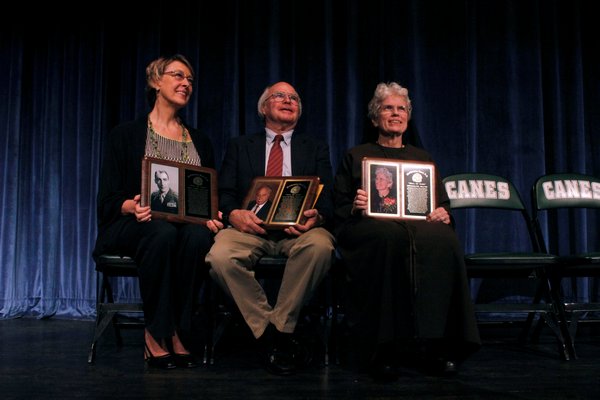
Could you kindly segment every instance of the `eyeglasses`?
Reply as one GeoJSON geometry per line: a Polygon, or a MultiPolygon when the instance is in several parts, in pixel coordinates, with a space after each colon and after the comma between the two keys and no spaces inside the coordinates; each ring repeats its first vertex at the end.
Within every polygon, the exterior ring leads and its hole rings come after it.
{"type": "Polygon", "coordinates": [[[286,100],[288,97],[290,102],[297,105],[299,103],[300,99],[298,95],[282,92],[276,92],[272,94],[266,99],[272,98],[275,102],[282,102],[286,100]]]}
{"type": "Polygon", "coordinates": [[[177,71],[165,71],[164,74],[167,74],[174,78],[175,78],[176,81],[181,82],[185,79],[187,79],[188,83],[192,86],[194,82],[194,78],[191,76],[187,76],[181,71],[175,70],[177,71]]]}
{"type": "Polygon", "coordinates": [[[403,106],[384,105],[383,107],[382,105],[380,112],[383,113],[408,113],[410,109],[408,107],[404,106],[403,106]]]}

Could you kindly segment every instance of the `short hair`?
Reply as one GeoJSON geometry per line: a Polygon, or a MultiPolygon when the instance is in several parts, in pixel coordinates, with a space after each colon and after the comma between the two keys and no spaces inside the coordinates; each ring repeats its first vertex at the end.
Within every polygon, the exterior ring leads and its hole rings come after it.
{"type": "Polygon", "coordinates": [[[155,176],[155,181],[159,179],[158,174],[164,173],[167,177],[169,179],[170,179],[169,175],[166,170],[157,170],[156,172],[155,170],[154,178],[155,176]]]}
{"type": "MultiPolygon", "coordinates": [[[[274,84],[266,87],[261,95],[258,100],[257,107],[257,112],[259,117],[263,122],[265,119],[265,117],[261,110],[263,105],[267,100],[270,96],[268,92],[274,85],[274,84]]],[[[298,117],[299,119],[302,114],[302,102],[300,97],[298,93],[296,92],[298,96],[298,117]]]]}
{"type": "Polygon", "coordinates": [[[193,67],[186,57],[180,54],[176,54],[166,57],[162,56],[150,62],[146,68],[146,94],[148,103],[150,107],[153,107],[156,101],[157,95],[157,90],[151,85],[160,79],[164,73],[167,66],[173,62],[178,61],[184,64],[190,71],[192,79],[195,75],[193,67]]]}
{"type": "Polygon", "coordinates": [[[272,190],[272,189],[269,185],[265,184],[260,184],[262,185],[258,186],[255,193],[257,194],[263,189],[267,189],[268,193],[271,194],[272,190]]]}
{"type": "Polygon", "coordinates": [[[375,175],[382,174],[389,182],[393,184],[393,176],[391,172],[390,172],[388,168],[381,166],[379,167],[377,167],[375,171],[375,175]]]}
{"type": "Polygon", "coordinates": [[[374,92],[374,94],[368,105],[368,116],[370,120],[376,120],[381,109],[381,104],[385,98],[391,95],[401,96],[405,98],[407,102],[408,119],[410,119],[412,111],[412,105],[408,93],[408,89],[395,82],[382,83],[384,82],[378,84],[374,92]]]}

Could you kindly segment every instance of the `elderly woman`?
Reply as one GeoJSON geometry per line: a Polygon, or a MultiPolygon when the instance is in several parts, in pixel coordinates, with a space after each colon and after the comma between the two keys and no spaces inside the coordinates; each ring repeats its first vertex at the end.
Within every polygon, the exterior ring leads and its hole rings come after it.
{"type": "Polygon", "coordinates": [[[336,236],[347,279],[346,315],[350,338],[354,343],[355,359],[378,380],[393,380],[398,377],[400,366],[410,362],[429,374],[450,376],[456,374],[459,363],[481,346],[470,295],[461,246],[454,232],[449,213],[449,201],[439,176],[436,176],[436,208],[423,220],[408,220],[370,217],[364,215],[368,204],[368,191],[362,187],[362,157],[432,162],[432,157],[422,149],[404,143],[403,138],[411,113],[411,102],[406,88],[394,82],[379,84],[368,107],[370,119],[379,132],[377,142],[358,145],[347,152],[340,165],[335,180],[336,236]]]}
{"type": "Polygon", "coordinates": [[[392,191],[393,181],[393,176],[389,169],[383,166],[375,168],[375,187],[378,197],[376,200],[371,202],[372,211],[378,213],[388,213],[395,214],[397,211],[397,204],[396,197],[392,191]]]}

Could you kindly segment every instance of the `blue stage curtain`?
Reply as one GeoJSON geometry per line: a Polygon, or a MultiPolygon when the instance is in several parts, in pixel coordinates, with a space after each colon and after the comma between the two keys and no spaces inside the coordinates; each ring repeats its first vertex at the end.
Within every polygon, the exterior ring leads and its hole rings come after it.
{"type": "MultiPolygon", "coordinates": [[[[118,123],[148,112],[145,99],[145,66],[158,55],[179,52],[188,56],[197,69],[193,98],[182,116],[211,137],[219,161],[228,138],[262,129],[256,113],[256,101],[266,85],[283,79],[294,84],[303,99],[304,112],[298,129],[329,141],[334,168],[346,149],[361,142],[370,124],[366,119],[367,104],[378,82],[395,80],[408,88],[414,105],[412,133],[438,161],[442,175],[474,170],[509,176],[527,199],[534,180],[543,173],[569,171],[600,175],[600,124],[599,45],[600,29],[592,1],[472,0],[449,2],[415,0],[403,1],[255,0],[210,2],[184,0],[130,12],[97,4],[97,11],[76,18],[45,15],[43,6],[6,16],[0,29],[0,174],[0,319],[23,316],[89,318],[95,314],[96,277],[91,255],[96,233],[96,194],[101,150],[106,132],[118,123]]],[[[511,220],[478,221],[468,216],[458,221],[457,229],[467,251],[483,248],[481,224],[495,233],[495,240],[523,246],[530,240],[524,235],[510,234],[511,220]]],[[[584,214],[585,228],[562,227],[566,238],[559,245],[582,251],[598,244],[598,219],[584,214]]],[[[124,298],[138,296],[136,282],[124,281],[119,290],[124,298]]]]}

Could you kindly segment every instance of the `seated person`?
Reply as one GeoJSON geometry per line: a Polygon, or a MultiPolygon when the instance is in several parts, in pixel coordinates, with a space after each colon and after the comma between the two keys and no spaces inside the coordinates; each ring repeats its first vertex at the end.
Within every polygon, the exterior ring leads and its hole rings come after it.
{"type": "Polygon", "coordinates": [[[219,175],[219,190],[220,208],[229,227],[220,231],[215,237],[215,243],[205,258],[211,269],[211,275],[225,291],[231,295],[255,338],[266,343],[267,351],[265,359],[267,370],[273,374],[286,375],[294,373],[302,360],[297,343],[293,337],[302,307],[309,299],[329,270],[334,250],[333,236],[322,224],[332,216],[331,192],[332,173],[328,146],[322,141],[301,135],[294,130],[301,114],[302,104],[295,88],[285,82],[279,82],[265,89],[258,102],[259,116],[265,121],[265,130],[253,135],[245,135],[234,138],[229,143],[219,175]],[[250,210],[241,209],[242,203],[255,176],[319,176],[325,185],[315,209],[306,210],[303,215],[308,218],[305,223],[292,225],[283,229],[266,231],[261,225],[263,221],[250,210]],[[288,256],[276,302],[270,305],[264,290],[256,279],[253,270],[254,266],[263,255],[283,255],[288,256]]]}
{"type": "Polygon", "coordinates": [[[364,215],[368,202],[368,192],[362,186],[362,157],[433,162],[431,156],[422,149],[403,143],[403,134],[406,130],[411,111],[411,103],[406,89],[393,82],[379,84],[369,105],[369,117],[378,131],[378,141],[356,146],[348,151],[341,162],[335,178],[334,195],[336,222],[336,239],[347,277],[346,308],[347,323],[356,361],[361,365],[366,365],[375,379],[394,380],[398,378],[400,366],[415,356],[419,366],[429,373],[440,375],[455,375],[460,362],[480,347],[480,340],[464,264],[462,248],[453,229],[449,212],[449,201],[439,176],[436,176],[437,207],[424,220],[406,220],[370,217],[364,215]]]}

